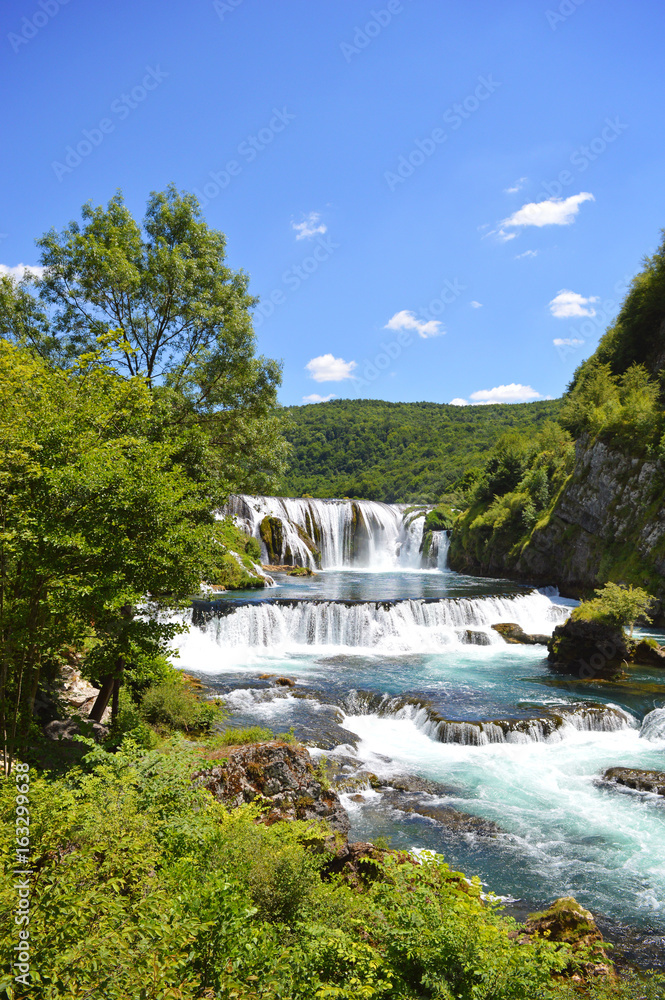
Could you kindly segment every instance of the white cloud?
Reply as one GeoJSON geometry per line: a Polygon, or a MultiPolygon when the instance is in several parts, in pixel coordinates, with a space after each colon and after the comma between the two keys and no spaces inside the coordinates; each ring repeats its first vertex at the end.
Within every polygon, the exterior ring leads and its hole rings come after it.
{"type": "Polygon", "coordinates": [[[322,396],[315,393],[302,397],[302,402],[306,404],[323,403],[329,401],[334,398],[337,398],[335,394],[330,394],[326,396],[322,396]]]}
{"type": "Polygon", "coordinates": [[[457,397],[451,400],[449,405],[462,406],[469,405],[467,400],[462,398],[457,397]]]}
{"type": "Polygon", "coordinates": [[[582,339],[570,338],[556,338],[552,340],[555,347],[561,347],[566,346],[575,347],[583,344],[586,342],[582,339]]]}
{"type": "Polygon", "coordinates": [[[542,227],[548,225],[568,225],[574,222],[582,203],[591,200],[595,200],[593,195],[587,191],[564,199],[551,198],[541,202],[526,204],[501,223],[501,227],[522,227],[531,226],[542,227]]]}
{"type": "Polygon", "coordinates": [[[527,177],[521,177],[516,181],[514,186],[504,189],[505,193],[511,194],[519,192],[524,185],[527,180],[527,177]]]}
{"type": "Polygon", "coordinates": [[[594,317],[595,311],[591,304],[598,301],[598,297],[590,297],[586,298],[579,294],[563,288],[550,302],[549,305],[552,316],[557,318],[584,317],[594,317]]]}
{"type": "Polygon", "coordinates": [[[0,275],[10,276],[19,282],[24,277],[27,271],[38,277],[42,277],[45,269],[41,266],[35,265],[26,265],[21,263],[15,266],[0,264],[0,275]]]}
{"type": "Polygon", "coordinates": [[[472,300],[470,304],[472,308],[476,309],[481,308],[482,308],[482,303],[479,302],[475,300],[472,300]]]}
{"type": "Polygon", "coordinates": [[[358,366],[355,361],[346,362],[341,358],[335,358],[332,353],[329,353],[310,360],[305,367],[313,379],[318,382],[339,381],[353,377],[351,372],[358,366]]]}
{"type": "Polygon", "coordinates": [[[442,325],[440,321],[433,320],[429,321],[418,320],[414,313],[408,310],[402,310],[393,315],[384,328],[392,330],[415,330],[421,338],[427,339],[427,338],[445,334],[446,330],[441,328],[442,325]]]}
{"type": "Polygon", "coordinates": [[[515,259],[519,259],[530,258],[536,257],[538,255],[538,251],[528,250],[520,254],[516,255],[515,259]]]}
{"type": "Polygon", "coordinates": [[[310,212],[301,223],[291,222],[292,227],[297,233],[296,239],[299,240],[313,237],[318,234],[325,234],[327,231],[327,226],[322,223],[318,225],[320,218],[320,213],[316,212],[310,212]]]}
{"type": "Polygon", "coordinates": [[[540,393],[534,390],[531,386],[513,383],[505,385],[501,385],[488,390],[481,390],[471,393],[470,398],[475,404],[506,403],[515,403],[528,401],[543,398],[540,393]]]}

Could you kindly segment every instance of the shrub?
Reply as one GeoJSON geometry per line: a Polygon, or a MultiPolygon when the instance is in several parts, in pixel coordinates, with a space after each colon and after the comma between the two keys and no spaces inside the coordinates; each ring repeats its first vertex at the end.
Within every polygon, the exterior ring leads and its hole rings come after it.
{"type": "Polygon", "coordinates": [[[141,715],[147,722],[164,729],[175,729],[190,733],[208,731],[215,721],[221,721],[226,715],[219,701],[202,701],[178,674],[149,687],[143,695],[140,706],[141,715]]]}
{"type": "Polygon", "coordinates": [[[573,612],[571,617],[575,620],[581,619],[601,622],[615,628],[623,629],[629,626],[631,637],[636,619],[641,618],[648,622],[653,619],[646,613],[653,603],[653,598],[644,590],[638,587],[618,585],[610,582],[595,591],[596,597],[590,601],[582,602],[573,612]]]}

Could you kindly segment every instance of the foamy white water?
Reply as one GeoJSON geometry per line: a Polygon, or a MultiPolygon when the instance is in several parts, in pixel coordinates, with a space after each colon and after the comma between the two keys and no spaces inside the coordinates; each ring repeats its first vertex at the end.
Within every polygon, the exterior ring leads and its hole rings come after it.
{"type": "MultiPolygon", "coordinates": [[[[312,540],[321,553],[321,569],[363,568],[373,572],[381,572],[422,568],[422,557],[420,551],[424,521],[423,516],[405,515],[406,505],[396,505],[364,500],[333,500],[237,495],[231,497],[223,512],[233,515],[238,525],[260,542],[264,561],[269,562],[267,549],[261,537],[260,525],[265,517],[277,518],[280,522],[283,536],[282,560],[316,569],[316,559],[303,538],[303,532],[312,540]]],[[[435,542],[439,565],[444,567],[448,542],[446,532],[437,532],[445,537],[435,542]]]]}

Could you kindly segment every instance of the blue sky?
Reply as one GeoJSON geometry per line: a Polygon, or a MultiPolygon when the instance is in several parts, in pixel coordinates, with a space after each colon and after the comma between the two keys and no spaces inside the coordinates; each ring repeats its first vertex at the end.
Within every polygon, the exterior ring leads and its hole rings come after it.
{"type": "Polygon", "coordinates": [[[255,319],[260,352],[284,361],[283,404],[331,396],[475,403],[557,397],[611,320],[644,254],[656,249],[665,220],[662,53],[665,13],[661,2],[544,1],[340,0],[121,0],[112,5],[95,0],[8,0],[0,11],[5,142],[1,164],[0,261],[6,269],[37,262],[34,238],[79,216],[82,202],[106,203],[119,187],[133,213],[141,218],[149,192],[173,183],[200,193],[207,222],[227,233],[229,265],[246,270],[261,304],[255,319]]]}

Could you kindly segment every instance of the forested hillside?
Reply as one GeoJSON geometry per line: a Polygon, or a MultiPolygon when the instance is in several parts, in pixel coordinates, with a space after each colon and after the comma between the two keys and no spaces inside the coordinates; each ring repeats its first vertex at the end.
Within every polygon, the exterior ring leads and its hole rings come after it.
{"type": "Polygon", "coordinates": [[[488,452],[502,434],[512,430],[534,435],[549,420],[556,419],[561,405],[558,400],[509,405],[463,406],[423,402],[415,403],[393,403],[370,399],[356,400],[340,399],[321,404],[287,407],[288,420],[285,433],[293,448],[289,469],[283,483],[283,495],[299,496],[306,493],[316,497],[354,497],[393,502],[435,502],[471,467],[484,465],[488,452]]]}
{"type": "Polygon", "coordinates": [[[665,600],[665,239],[655,254],[645,259],[643,269],[634,279],[616,321],[604,334],[595,353],[580,365],[561,403],[558,429],[550,428],[540,436],[515,435],[500,442],[467,497],[467,509],[454,526],[450,557],[452,567],[469,572],[509,575],[560,585],[580,594],[608,581],[638,585],[665,600]]]}

